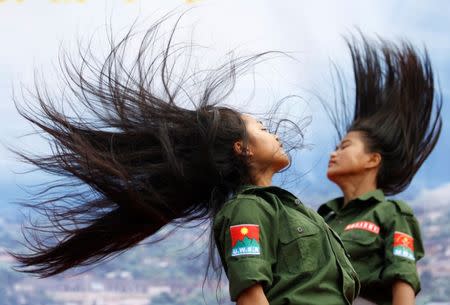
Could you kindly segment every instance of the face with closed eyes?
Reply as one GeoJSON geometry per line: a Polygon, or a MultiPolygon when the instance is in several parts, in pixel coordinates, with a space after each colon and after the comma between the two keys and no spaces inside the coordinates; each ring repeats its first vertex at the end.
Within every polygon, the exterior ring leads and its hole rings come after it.
{"type": "Polygon", "coordinates": [[[327,177],[334,182],[342,182],[356,176],[362,176],[366,174],[370,171],[377,170],[380,164],[380,155],[377,153],[369,152],[366,148],[364,140],[363,133],[359,131],[350,131],[342,140],[334,152],[331,153],[327,172],[327,177]]]}
{"type": "Polygon", "coordinates": [[[289,164],[289,159],[282,146],[278,138],[275,134],[270,133],[264,125],[253,117],[248,115],[242,115],[242,118],[245,123],[248,141],[245,147],[243,143],[240,141],[235,144],[235,150],[240,153],[244,153],[248,158],[250,167],[258,171],[271,172],[275,173],[288,166],[289,164]]]}

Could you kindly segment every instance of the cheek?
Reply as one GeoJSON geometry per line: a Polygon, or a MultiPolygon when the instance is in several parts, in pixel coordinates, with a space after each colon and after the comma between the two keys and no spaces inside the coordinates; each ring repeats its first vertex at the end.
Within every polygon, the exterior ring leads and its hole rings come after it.
{"type": "Polygon", "coordinates": [[[361,162],[359,154],[353,154],[349,151],[344,153],[339,154],[336,159],[336,163],[328,168],[327,173],[328,178],[332,179],[333,177],[337,177],[343,175],[353,174],[358,173],[361,169],[361,162]]]}
{"type": "Polygon", "coordinates": [[[265,164],[265,166],[272,166],[279,170],[289,165],[289,159],[287,155],[281,147],[279,143],[270,138],[261,137],[258,142],[252,145],[254,154],[253,159],[256,163],[265,164]]]}
{"type": "Polygon", "coordinates": [[[267,158],[273,157],[274,155],[278,154],[279,147],[279,143],[278,143],[272,139],[264,135],[261,135],[254,143],[253,147],[261,156],[265,156],[267,158]]]}

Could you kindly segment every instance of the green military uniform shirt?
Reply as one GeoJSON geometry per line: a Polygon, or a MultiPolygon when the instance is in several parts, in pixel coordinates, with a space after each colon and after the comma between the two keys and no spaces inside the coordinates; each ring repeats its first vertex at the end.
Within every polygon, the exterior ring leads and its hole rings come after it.
{"type": "Polygon", "coordinates": [[[360,296],[381,305],[392,304],[392,285],[394,281],[401,280],[410,284],[417,294],[421,288],[415,262],[425,256],[418,223],[411,209],[406,203],[395,200],[387,200],[381,190],[377,190],[365,194],[349,202],[346,206],[342,208],[343,198],[337,198],[322,205],[318,211],[325,220],[340,236],[347,251],[350,255],[350,259],[361,281],[361,289],[360,296]]]}
{"type": "Polygon", "coordinates": [[[342,244],[336,233],[332,232],[320,216],[315,212],[307,208],[292,194],[277,187],[268,187],[246,186],[233,198],[227,202],[215,218],[213,227],[215,240],[229,283],[231,300],[235,302],[241,292],[257,283],[261,284],[270,305],[306,304],[335,305],[350,304],[359,291],[359,282],[356,274],[348,259],[342,244]]]}

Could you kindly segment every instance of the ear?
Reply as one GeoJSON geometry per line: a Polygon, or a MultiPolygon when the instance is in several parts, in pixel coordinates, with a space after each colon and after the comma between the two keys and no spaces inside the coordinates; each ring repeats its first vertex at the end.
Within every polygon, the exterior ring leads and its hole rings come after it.
{"type": "Polygon", "coordinates": [[[381,154],[377,152],[370,154],[369,159],[367,163],[366,168],[376,168],[380,166],[382,158],[381,159],[381,154]]]}
{"type": "Polygon", "coordinates": [[[242,140],[236,141],[233,145],[234,152],[239,155],[244,156],[251,157],[253,154],[248,148],[244,146],[244,144],[242,140]]]}

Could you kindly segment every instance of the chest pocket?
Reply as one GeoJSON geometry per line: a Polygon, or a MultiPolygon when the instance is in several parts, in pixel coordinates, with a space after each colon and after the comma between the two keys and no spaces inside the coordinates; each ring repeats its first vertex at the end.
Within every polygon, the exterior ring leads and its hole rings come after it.
{"type": "Polygon", "coordinates": [[[311,272],[317,270],[319,263],[318,252],[321,248],[320,237],[320,229],[307,218],[297,211],[295,214],[287,217],[287,220],[280,230],[280,254],[282,269],[287,270],[287,272],[297,274],[311,272]]]}
{"type": "Polygon", "coordinates": [[[384,244],[382,240],[379,235],[374,233],[362,230],[354,229],[353,230],[345,231],[341,234],[341,239],[348,253],[350,254],[352,259],[368,258],[373,255],[378,255],[382,253],[384,248],[384,244]]]}

